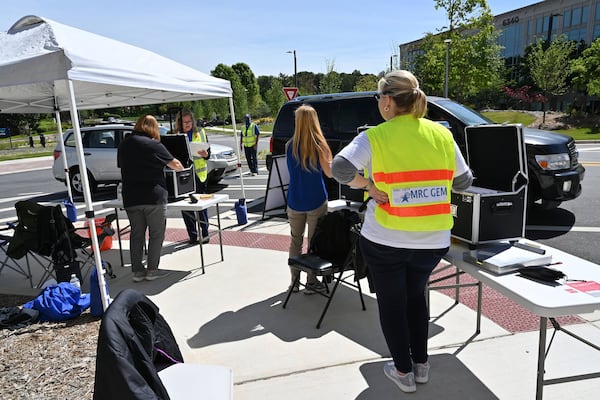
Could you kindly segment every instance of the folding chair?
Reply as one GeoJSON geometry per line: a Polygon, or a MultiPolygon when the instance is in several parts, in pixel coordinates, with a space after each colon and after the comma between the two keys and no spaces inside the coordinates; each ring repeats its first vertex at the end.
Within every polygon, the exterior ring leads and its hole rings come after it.
{"type": "MultiPolygon", "coordinates": [[[[363,311],[366,310],[360,280],[365,274],[361,272],[362,262],[358,247],[358,239],[360,235],[360,218],[356,212],[348,210],[339,210],[327,214],[319,219],[309,247],[309,253],[288,258],[288,265],[303,272],[323,278],[326,289],[325,293],[317,291],[316,293],[327,298],[327,301],[316,325],[316,329],[319,329],[340,283],[357,288],[363,311]],[[328,241],[332,236],[336,237],[335,249],[330,249],[334,244],[328,241]],[[334,283],[333,288],[329,292],[329,284],[332,280],[334,283]],[[334,254],[346,253],[342,256],[334,254]]],[[[304,286],[300,281],[299,273],[288,290],[283,306],[285,309],[295,285],[304,286]]]]}
{"type": "Polygon", "coordinates": [[[116,296],[107,309],[102,318],[98,339],[93,400],[130,399],[183,399],[202,398],[216,400],[231,400],[233,396],[233,374],[231,368],[225,366],[189,363],[184,363],[180,349],[171,329],[157,307],[148,297],[133,289],[125,289],[116,296]]]}
{"type": "MultiPolygon", "coordinates": [[[[0,234],[0,250],[2,250],[4,256],[0,262],[0,274],[4,269],[6,267],[22,275],[29,280],[31,288],[33,286],[32,277],[29,264],[29,260],[27,258],[27,271],[14,259],[7,254],[7,250],[10,242],[12,238],[12,235],[8,235],[0,234]]],[[[0,231],[5,231],[10,230],[14,231],[15,223],[8,223],[6,227],[0,229],[0,231]]]]}
{"type": "MultiPolygon", "coordinates": [[[[55,277],[57,281],[68,281],[72,273],[76,274],[82,283],[84,277],[81,272],[82,266],[92,267],[93,260],[91,252],[86,249],[91,243],[91,239],[77,235],[71,221],[65,217],[60,206],[44,206],[29,200],[15,203],[18,222],[14,229],[14,235],[8,245],[7,255],[15,259],[19,259],[25,256],[29,266],[29,257],[35,259],[40,265],[43,271],[42,276],[36,286],[39,287],[48,277],[55,277]],[[86,259],[82,262],[78,257],[77,249],[81,251],[86,259]]],[[[107,232],[100,235],[98,240],[103,240],[104,236],[112,233],[108,229],[107,232]]]]}
{"type": "MultiPolygon", "coordinates": [[[[81,266],[82,270],[87,271],[83,274],[83,278],[86,279],[87,274],[93,266],[94,258],[93,250],[91,249],[92,241],[91,237],[85,237],[77,234],[77,231],[84,229],[89,230],[90,234],[94,233],[94,229],[90,227],[75,228],[67,218],[66,222],[72,244],[76,250],[80,251],[83,258],[81,266]]],[[[115,232],[112,226],[112,222],[116,220],[116,213],[112,213],[107,215],[101,223],[97,226],[101,231],[97,236],[99,245],[101,245],[106,237],[112,237],[115,232]]],[[[112,267],[110,263],[105,263],[106,275],[111,278],[116,278],[112,271],[112,267]]]]}

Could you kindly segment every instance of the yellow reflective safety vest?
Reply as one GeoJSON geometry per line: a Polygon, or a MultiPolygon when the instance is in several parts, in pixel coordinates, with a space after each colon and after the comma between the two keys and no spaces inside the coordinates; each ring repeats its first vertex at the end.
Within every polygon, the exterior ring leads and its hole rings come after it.
{"type": "MultiPolygon", "coordinates": [[[[199,178],[201,182],[205,182],[207,178],[207,162],[204,158],[200,157],[196,154],[194,157],[194,165],[196,173],[199,178]]],[[[192,133],[192,142],[208,142],[206,134],[204,130],[205,129],[201,129],[197,132],[192,133]]]]}
{"type": "Polygon", "coordinates": [[[410,115],[401,115],[366,131],[372,150],[372,167],[371,178],[378,189],[387,193],[389,198],[389,203],[377,205],[375,209],[375,218],[384,228],[409,231],[434,231],[451,229],[453,224],[450,207],[452,181],[456,167],[454,142],[451,133],[441,125],[423,118],[418,119],[410,115]]]}
{"type": "Polygon", "coordinates": [[[247,127],[244,125],[241,130],[242,140],[243,146],[246,147],[251,147],[255,145],[257,141],[257,138],[255,132],[255,126],[257,126],[253,123],[249,123],[251,124],[247,127]]]}

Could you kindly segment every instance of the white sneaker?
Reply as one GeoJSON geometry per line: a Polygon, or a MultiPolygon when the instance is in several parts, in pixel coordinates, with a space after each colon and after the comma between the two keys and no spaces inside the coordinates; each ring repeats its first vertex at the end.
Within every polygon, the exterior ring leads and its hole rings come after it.
{"type": "Polygon", "coordinates": [[[415,377],[416,384],[417,383],[427,383],[428,381],[428,377],[430,368],[430,364],[427,362],[425,363],[413,363],[413,370],[415,377]]]}
{"type": "Polygon", "coordinates": [[[404,392],[409,393],[416,392],[416,386],[414,373],[410,372],[402,376],[399,375],[393,361],[384,364],[384,372],[387,377],[391,380],[404,392]]]}

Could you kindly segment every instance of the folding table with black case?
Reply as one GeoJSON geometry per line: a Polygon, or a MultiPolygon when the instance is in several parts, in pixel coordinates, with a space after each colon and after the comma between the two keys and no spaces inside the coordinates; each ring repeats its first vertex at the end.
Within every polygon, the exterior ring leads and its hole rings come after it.
{"type": "Polygon", "coordinates": [[[466,160],[474,175],[473,186],[461,192],[453,192],[451,198],[454,226],[451,233],[453,237],[471,244],[473,248],[478,244],[506,240],[517,240],[524,236],[527,198],[527,186],[528,180],[526,156],[521,124],[507,124],[503,125],[469,126],[465,128],[466,160]]]}

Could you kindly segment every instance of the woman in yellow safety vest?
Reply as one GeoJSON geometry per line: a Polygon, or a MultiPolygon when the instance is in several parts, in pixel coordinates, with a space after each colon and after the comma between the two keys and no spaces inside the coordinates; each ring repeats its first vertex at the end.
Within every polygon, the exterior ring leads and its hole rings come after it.
{"type": "Polygon", "coordinates": [[[449,130],[438,123],[425,119],[427,100],[415,77],[409,71],[395,70],[380,79],[375,99],[384,122],[361,133],[334,157],[332,172],[335,179],[350,186],[365,189],[374,201],[368,201],[359,243],[364,260],[369,269],[377,295],[381,327],[393,360],[384,366],[384,372],[403,392],[416,392],[416,383],[426,383],[429,378],[429,366],[427,348],[429,316],[425,296],[425,287],[431,272],[448,250],[450,243],[450,230],[453,224],[450,206],[450,189],[465,190],[472,182],[472,175],[449,130]]]}
{"type": "MultiPolygon", "coordinates": [[[[207,210],[203,210],[198,212],[186,211],[182,211],[182,215],[189,238],[189,243],[192,244],[198,243],[199,237],[197,227],[197,218],[201,223],[201,239],[203,243],[208,243],[210,239],[208,232],[208,217],[207,210]]],[[[199,130],[196,125],[194,115],[192,111],[184,109],[177,114],[175,132],[186,134],[189,142],[200,142],[209,143],[206,134],[203,128],[199,130]]],[[[196,174],[195,178],[196,182],[196,193],[202,194],[207,192],[207,161],[210,156],[210,147],[206,150],[199,150],[196,154],[192,154],[196,174]]]]}

